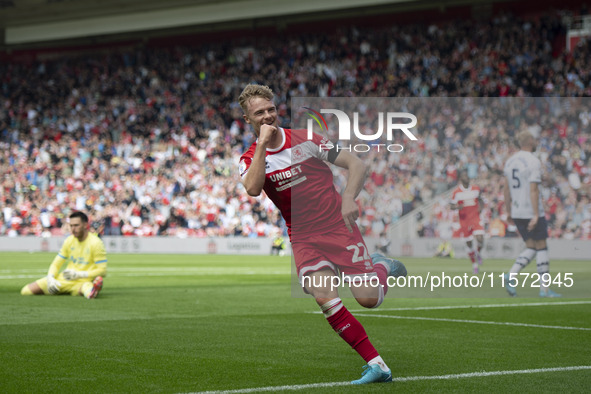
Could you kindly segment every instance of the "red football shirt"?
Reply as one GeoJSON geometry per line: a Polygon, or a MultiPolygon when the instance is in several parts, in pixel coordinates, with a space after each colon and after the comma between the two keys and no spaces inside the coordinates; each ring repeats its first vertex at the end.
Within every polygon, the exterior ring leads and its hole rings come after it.
{"type": "Polygon", "coordinates": [[[475,185],[471,185],[467,188],[464,188],[460,183],[454,190],[452,196],[452,202],[459,205],[459,213],[460,223],[463,227],[465,224],[476,223],[480,222],[479,211],[480,188],[475,185]]]}
{"type": "MultiPolygon", "coordinates": [[[[286,222],[291,240],[311,236],[315,233],[325,234],[332,226],[344,224],[341,212],[341,196],[334,187],[332,171],[326,163],[331,144],[327,138],[314,133],[312,140],[307,140],[307,130],[303,129],[297,130],[278,128],[283,140],[281,146],[275,149],[267,149],[266,156],[266,178],[263,189],[280,211],[286,222]]],[[[256,147],[256,140],[240,158],[240,176],[244,177],[249,170],[256,147]]]]}

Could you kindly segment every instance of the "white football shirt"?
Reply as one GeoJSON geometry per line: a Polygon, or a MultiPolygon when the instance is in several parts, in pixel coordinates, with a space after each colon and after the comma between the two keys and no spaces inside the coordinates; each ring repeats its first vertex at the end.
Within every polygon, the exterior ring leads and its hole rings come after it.
{"type": "MultiPolygon", "coordinates": [[[[512,203],[511,210],[511,214],[512,218],[521,219],[529,219],[533,218],[534,214],[530,196],[530,183],[541,183],[541,162],[531,152],[519,151],[510,157],[506,163],[504,169],[504,174],[508,181],[512,203]]],[[[539,217],[545,216],[540,192],[538,204],[539,217]]]]}

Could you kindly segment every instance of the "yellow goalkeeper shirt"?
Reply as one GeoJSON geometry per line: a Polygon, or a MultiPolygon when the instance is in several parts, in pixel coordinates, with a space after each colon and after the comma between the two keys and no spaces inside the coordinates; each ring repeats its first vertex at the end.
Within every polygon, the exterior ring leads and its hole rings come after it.
{"type": "Polygon", "coordinates": [[[52,263],[49,269],[49,274],[55,277],[59,272],[64,262],[68,261],[67,269],[78,271],[88,271],[88,276],[91,280],[98,276],[105,276],[107,268],[107,258],[105,248],[102,240],[95,233],[89,233],[84,241],[80,242],[75,236],[71,235],[65,240],[60,251],[52,263]]]}

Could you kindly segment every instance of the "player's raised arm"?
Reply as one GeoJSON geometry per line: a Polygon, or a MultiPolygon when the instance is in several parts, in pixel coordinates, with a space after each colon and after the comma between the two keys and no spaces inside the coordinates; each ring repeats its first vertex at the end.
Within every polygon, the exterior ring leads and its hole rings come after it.
{"type": "Polygon", "coordinates": [[[242,184],[243,184],[248,195],[255,197],[260,195],[264,186],[265,178],[265,167],[264,160],[265,154],[264,149],[257,147],[256,151],[251,164],[247,171],[241,180],[242,184]]]}
{"type": "Polygon", "coordinates": [[[242,182],[247,192],[251,196],[256,196],[260,195],[263,189],[265,181],[265,164],[266,150],[270,142],[275,136],[277,132],[277,127],[265,124],[260,127],[260,133],[254,155],[247,171],[242,178],[242,182]]]}
{"type": "Polygon", "coordinates": [[[356,156],[346,151],[341,151],[334,161],[334,164],[348,170],[347,182],[346,187],[342,195],[342,212],[343,218],[348,229],[351,233],[353,224],[359,215],[359,209],[355,201],[355,200],[363,187],[365,181],[368,168],[364,162],[356,156]]]}

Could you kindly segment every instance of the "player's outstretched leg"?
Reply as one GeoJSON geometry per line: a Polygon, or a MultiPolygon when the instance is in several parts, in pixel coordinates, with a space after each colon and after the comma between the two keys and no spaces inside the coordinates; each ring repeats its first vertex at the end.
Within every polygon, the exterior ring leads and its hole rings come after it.
{"type": "Polygon", "coordinates": [[[402,276],[407,277],[407,270],[404,264],[398,260],[394,259],[388,258],[381,254],[376,252],[370,255],[373,265],[383,265],[386,269],[386,270],[388,276],[398,277],[402,276]]]}
{"type": "Polygon", "coordinates": [[[484,239],[482,235],[477,235],[476,238],[476,252],[478,265],[482,265],[482,256],[481,256],[484,240],[484,239]]]}
{"type": "MultiPolygon", "coordinates": [[[[386,376],[391,376],[391,371],[388,367],[371,342],[363,326],[346,308],[335,290],[330,290],[318,288],[307,288],[309,292],[313,294],[325,317],[333,330],[361,356],[367,364],[367,368],[372,372],[366,372],[360,380],[351,382],[357,384],[380,382],[388,381],[386,376]],[[317,297],[321,295],[325,297],[317,297]]],[[[323,275],[318,272],[311,275],[323,275]]],[[[376,289],[372,287],[371,290],[375,291],[376,289]]]]}
{"type": "Polygon", "coordinates": [[[363,367],[364,370],[360,379],[352,381],[351,384],[362,384],[375,383],[392,382],[392,375],[391,370],[383,371],[378,364],[368,364],[363,367]]]}
{"type": "Polygon", "coordinates": [[[391,381],[391,371],[370,341],[365,330],[361,324],[346,308],[343,304],[341,298],[337,298],[331,299],[320,305],[321,300],[317,299],[322,311],[328,322],[334,330],[346,342],[367,362],[366,369],[361,379],[350,382],[353,384],[359,384],[383,382],[391,381]]]}
{"type": "Polygon", "coordinates": [[[477,252],[470,247],[469,246],[468,249],[467,253],[472,265],[473,270],[473,274],[475,274],[475,275],[479,273],[479,264],[477,260],[477,255],[476,257],[477,252]]]}
{"type": "Polygon", "coordinates": [[[508,293],[511,297],[515,297],[516,295],[515,285],[512,282],[508,273],[505,273],[504,276],[505,287],[508,293]]]}
{"type": "MultiPolygon", "coordinates": [[[[543,247],[536,250],[536,259],[537,271],[541,278],[549,276],[549,259],[547,247],[543,247]]],[[[549,287],[550,283],[545,283],[548,282],[542,279],[540,289],[539,296],[545,298],[558,298],[562,295],[552,291],[549,287]]]]}

